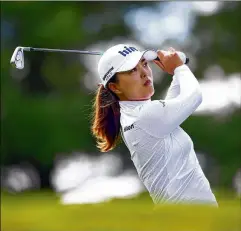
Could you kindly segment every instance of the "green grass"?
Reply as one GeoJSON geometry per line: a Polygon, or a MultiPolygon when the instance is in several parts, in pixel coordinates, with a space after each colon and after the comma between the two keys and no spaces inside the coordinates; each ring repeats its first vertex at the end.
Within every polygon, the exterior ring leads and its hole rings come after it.
{"type": "Polygon", "coordinates": [[[145,193],[134,199],[118,200],[92,205],[62,205],[58,197],[54,194],[50,192],[30,192],[32,193],[15,194],[1,193],[1,230],[5,231],[97,231],[155,231],[159,230],[172,231],[238,231],[241,226],[240,217],[241,217],[239,199],[233,195],[226,192],[216,194],[219,202],[220,208],[216,209],[204,206],[162,206],[157,209],[155,209],[149,196],[145,193]]]}

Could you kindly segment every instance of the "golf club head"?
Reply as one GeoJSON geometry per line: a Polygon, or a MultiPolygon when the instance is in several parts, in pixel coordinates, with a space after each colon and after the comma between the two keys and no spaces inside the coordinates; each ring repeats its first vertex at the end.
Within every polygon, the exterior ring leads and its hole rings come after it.
{"type": "Polygon", "coordinates": [[[23,47],[17,47],[14,51],[14,52],[11,58],[10,62],[15,68],[19,69],[23,69],[24,67],[24,51],[23,47]]]}

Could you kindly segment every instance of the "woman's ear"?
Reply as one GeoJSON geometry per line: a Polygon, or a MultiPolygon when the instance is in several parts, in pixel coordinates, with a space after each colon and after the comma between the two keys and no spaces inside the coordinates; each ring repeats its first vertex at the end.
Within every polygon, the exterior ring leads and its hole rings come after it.
{"type": "Polygon", "coordinates": [[[123,92],[121,92],[117,83],[110,82],[108,85],[108,87],[111,91],[117,95],[119,95],[123,92]]]}

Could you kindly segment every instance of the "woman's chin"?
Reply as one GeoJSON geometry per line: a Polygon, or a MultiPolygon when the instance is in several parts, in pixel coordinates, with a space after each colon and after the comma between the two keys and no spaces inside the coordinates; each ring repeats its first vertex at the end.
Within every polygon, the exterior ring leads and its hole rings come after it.
{"type": "Polygon", "coordinates": [[[150,88],[149,97],[152,97],[154,95],[155,91],[154,87],[153,86],[150,88]]]}
{"type": "Polygon", "coordinates": [[[146,94],[145,97],[142,97],[146,100],[152,99],[151,98],[154,94],[155,90],[154,92],[154,88],[153,90],[148,93],[150,94],[146,94]]]}

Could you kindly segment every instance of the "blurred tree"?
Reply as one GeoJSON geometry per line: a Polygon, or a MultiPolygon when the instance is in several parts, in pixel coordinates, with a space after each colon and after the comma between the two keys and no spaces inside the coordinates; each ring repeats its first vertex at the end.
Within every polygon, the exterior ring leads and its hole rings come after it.
{"type": "Polygon", "coordinates": [[[221,66],[224,70],[226,74],[241,72],[241,53],[236,51],[241,51],[241,32],[238,28],[238,24],[241,20],[241,2],[225,2],[223,7],[219,13],[213,15],[207,16],[200,16],[197,18],[197,22],[193,30],[193,34],[198,38],[201,48],[197,54],[198,62],[197,73],[202,76],[207,66],[217,64],[221,66]]]}
{"type": "MultiPolygon", "coordinates": [[[[50,53],[26,53],[26,69],[18,71],[10,67],[9,62],[14,48],[19,45],[25,46],[76,49],[84,49],[97,41],[108,41],[117,36],[133,38],[133,31],[125,24],[124,15],[129,9],[147,6],[156,7],[156,2],[108,2],[1,2],[1,91],[2,95],[1,114],[1,157],[5,164],[20,162],[25,159],[36,163],[42,174],[43,185],[48,185],[48,175],[56,153],[70,152],[78,150],[96,154],[95,142],[90,133],[90,113],[93,94],[87,94],[80,86],[80,78],[86,73],[86,69],[74,55],[62,55],[50,53]]],[[[240,58],[240,48],[241,33],[236,26],[240,20],[241,3],[234,3],[230,8],[228,2],[221,11],[214,15],[197,17],[197,22],[192,32],[203,46],[197,55],[198,65],[195,73],[198,78],[202,78],[204,70],[211,64],[220,64],[227,74],[241,71],[240,58]]],[[[240,123],[240,115],[238,111],[230,116],[226,122],[220,121],[210,116],[191,117],[182,125],[192,136],[197,150],[204,151],[217,159],[223,170],[221,185],[230,185],[232,175],[239,166],[240,150],[241,150],[239,137],[240,123]]],[[[166,77],[162,83],[156,86],[158,95],[165,90],[171,79],[166,77]]],[[[129,160],[129,154],[122,144],[118,149],[122,152],[125,158],[129,160]]]]}
{"type": "Polygon", "coordinates": [[[96,152],[95,144],[90,132],[90,101],[93,95],[88,95],[80,89],[79,77],[85,73],[84,66],[74,57],[70,55],[59,55],[48,53],[26,53],[25,58],[25,70],[10,70],[9,61],[14,48],[19,45],[25,46],[76,49],[82,49],[98,40],[109,40],[118,34],[120,36],[127,36],[130,32],[128,27],[124,24],[123,15],[125,11],[131,4],[119,2],[118,9],[113,2],[14,2],[3,2],[1,9],[1,16],[3,24],[1,36],[2,37],[1,62],[2,72],[1,76],[2,84],[2,122],[2,135],[1,158],[6,163],[15,163],[22,160],[37,160],[40,170],[43,174],[42,179],[46,179],[46,167],[50,167],[57,152],[70,152],[77,150],[96,152]],[[19,77],[9,79],[10,75],[19,77]],[[6,34],[11,29],[11,33],[6,34]]]}
{"type": "MultiPolygon", "coordinates": [[[[225,2],[223,8],[216,14],[208,16],[200,16],[197,18],[197,22],[192,32],[198,39],[201,47],[197,54],[198,62],[197,68],[195,72],[197,76],[203,76],[205,69],[211,65],[218,65],[222,67],[226,75],[233,73],[241,73],[241,53],[236,51],[241,51],[241,32],[238,28],[237,30],[238,24],[236,23],[241,22],[241,2],[225,2]]],[[[219,120],[211,116],[201,116],[185,122],[184,125],[187,130],[190,130],[193,135],[197,149],[204,151],[215,157],[221,167],[221,173],[222,173],[220,181],[221,185],[231,186],[232,182],[232,178],[237,170],[240,166],[241,160],[240,155],[241,151],[240,132],[241,127],[240,110],[237,111],[225,119],[219,120]]]]}

